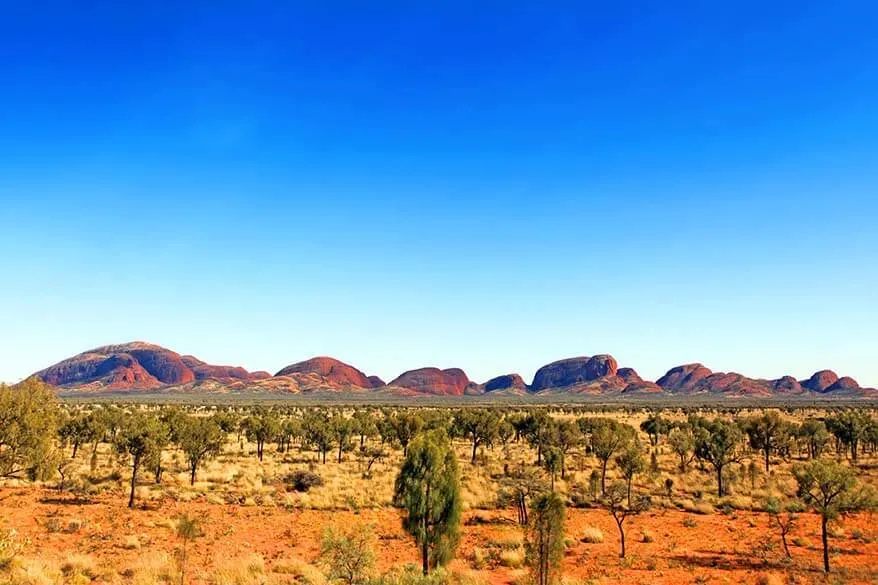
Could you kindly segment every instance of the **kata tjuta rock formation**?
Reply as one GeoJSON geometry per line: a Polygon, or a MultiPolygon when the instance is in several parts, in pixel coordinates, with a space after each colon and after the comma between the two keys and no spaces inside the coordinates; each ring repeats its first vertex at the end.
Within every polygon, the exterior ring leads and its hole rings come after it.
{"type": "Polygon", "coordinates": [[[756,379],[737,373],[714,372],[699,362],[674,367],[655,382],[644,380],[632,367],[621,367],[613,356],[606,354],[568,358],[552,362],[538,369],[530,385],[519,373],[502,374],[480,384],[471,380],[461,368],[423,367],[407,371],[386,384],[382,379],[332,357],[316,357],[284,367],[273,376],[265,372],[249,372],[241,367],[212,365],[190,355],[182,355],[157,345],[140,341],[97,348],[72,357],[34,374],[44,381],[67,391],[85,391],[240,392],[306,393],[315,392],[378,392],[393,395],[455,397],[468,395],[557,396],[663,396],[756,397],[878,397],[876,390],[863,388],[852,378],[839,376],[830,370],[820,370],[804,381],[788,375],[775,379],[756,379]]]}
{"type": "Polygon", "coordinates": [[[124,344],[105,346],[86,351],[34,374],[45,382],[60,387],[78,387],[95,386],[108,389],[153,389],[169,386],[178,386],[205,379],[236,381],[254,381],[270,377],[266,372],[250,372],[238,367],[209,365],[191,356],[183,356],[160,346],[142,342],[133,342],[124,344]]]}

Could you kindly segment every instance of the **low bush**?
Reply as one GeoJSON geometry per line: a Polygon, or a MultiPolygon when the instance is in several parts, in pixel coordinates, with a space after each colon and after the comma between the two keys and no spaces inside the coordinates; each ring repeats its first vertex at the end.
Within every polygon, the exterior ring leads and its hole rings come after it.
{"type": "Polygon", "coordinates": [[[284,482],[290,488],[298,492],[308,492],[312,487],[324,485],[321,477],[315,473],[308,471],[296,470],[286,476],[284,482]]]}
{"type": "Polygon", "coordinates": [[[600,529],[596,527],[588,527],[583,530],[582,542],[591,544],[595,544],[602,543],[604,539],[604,535],[600,529]]]}

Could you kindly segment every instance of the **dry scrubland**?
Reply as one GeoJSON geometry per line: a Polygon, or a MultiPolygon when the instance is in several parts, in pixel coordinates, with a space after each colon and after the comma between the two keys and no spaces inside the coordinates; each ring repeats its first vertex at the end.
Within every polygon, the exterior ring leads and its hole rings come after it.
{"type": "MultiPolygon", "coordinates": [[[[820,516],[800,508],[794,467],[808,462],[812,445],[805,434],[787,432],[806,421],[838,417],[838,412],[802,409],[772,412],[783,425],[776,441],[769,440],[769,472],[765,471],[765,453],[746,431],[745,421],[770,411],[668,410],[660,412],[657,440],[640,427],[657,413],[642,409],[595,412],[583,408],[497,409],[304,408],[194,407],[63,405],[55,451],[43,453],[42,480],[19,475],[0,481],[0,583],[43,585],[109,583],[144,585],[186,583],[225,585],[356,583],[539,583],[539,575],[530,570],[514,494],[523,486],[557,492],[566,506],[558,571],[552,570],[547,583],[878,583],[878,532],[868,505],[868,489],[860,493],[862,511],[831,518],[827,528],[832,572],[824,574],[820,516]],[[420,550],[400,522],[406,511],[394,506],[395,480],[404,460],[402,443],[416,431],[405,426],[415,419],[451,431],[460,479],[461,524],[459,545],[448,565],[422,578],[420,550]],[[194,484],[181,437],[172,437],[161,447],[161,482],[156,482],[156,460],[144,460],[139,470],[133,509],[128,506],[133,457],[117,448],[131,410],[164,422],[169,433],[184,420],[223,417],[222,448],[199,463],[194,484]],[[624,478],[625,453],[633,457],[632,509],[647,495],[651,505],[625,519],[626,557],[620,558],[620,535],[594,472],[600,473],[596,419],[608,419],[633,430],[621,432],[638,451],[619,448],[607,459],[607,491],[624,478]],[[685,453],[686,472],[672,446],[681,440],[674,424],[685,428],[689,415],[728,421],[742,430],[731,461],[723,470],[724,496],[718,496],[718,477],[706,454],[685,453]],[[363,541],[345,551],[367,552],[362,573],[341,579],[325,545],[327,528],[363,541]],[[341,419],[369,424],[321,438],[308,425],[341,419]],[[122,418],[96,433],[81,422],[97,412],[122,418]],[[472,435],[466,432],[467,415],[479,435],[478,416],[485,416],[486,439],[473,450],[472,435]],[[293,472],[315,473],[321,482],[313,486],[294,485],[293,472]],[[794,520],[786,539],[789,557],[785,551],[780,525],[794,520]],[[270,418],[269,430],[256,428],[259,417],[270,418]],[[772,504],[793,511],[770,515],[772,504]],[[181,518],[193,521],[188,532],[181,528],[181,518]],[[325,439],[326,463],[318,445],[325,439]],[[266,440],[260,462],[260,436],[266,440]]],[[[822,460],[835,461],[854,471],[860,488],[878,484],[874,412],[845,410],[866,425],[854,446],[818,431],[822,460]]],[[[0,447],[0,465],[10,455],[0,447]]]]}

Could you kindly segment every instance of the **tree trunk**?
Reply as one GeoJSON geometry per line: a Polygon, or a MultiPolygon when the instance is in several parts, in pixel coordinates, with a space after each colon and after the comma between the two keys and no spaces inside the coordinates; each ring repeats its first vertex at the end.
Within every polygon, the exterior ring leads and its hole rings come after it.
{"type": "Polygon", "coordinates": [[[197,463],[193,462],[191,466],[190,486],[194,486],[196,479],[196,477],[197,463]]]}
{"type": "Polygon", "coordinates": [[[617,521],[617,525],[619,530],[620,536],[620,541],[621,547],[620,558],[625,558],[626,554],[625,536],[622,522],[617,521]]]}
{"type": "Polygon", "coordinates": [[[472,453],[471,464],[474,465],[476,464],[477,448],[478,444],[476,440],[473,441],[472,453]]]}
{"type": "Polygon", "coordinates": [[[716,468],[717,473],[718,489],[718,496],[722,498],[724,494],[723,483],[722,466],[716,468]]]}
{"type": "Polygon", "coordinates": [[[606,460],[602,460],[601,475],[601,489],[602,495],[605,495],[605,489],[606,473],[608,460],[604,459],[606,460]]]}
{"type": "Polygon", "coordinates": [[[764,451],[765,467],[766,474],[770,474],[770,451],[767,447],[764,451]]]}
{"type": "Polygon", "coordinates": [[[128,505],[128,509],[133,509],[135,500],[135,490],[138,471],[139,465],[139,460],[135,457],[132,469],[132,475],[130,487],[130,493],[128,505]]]}
{"type": "Polygon", "coordinates": [[[829,550],[828,541],[827,519],[824,515],[821,518],[822,539],[823,549],[823,554],[824,570],[826,573],[830,572],[829,550]]]}

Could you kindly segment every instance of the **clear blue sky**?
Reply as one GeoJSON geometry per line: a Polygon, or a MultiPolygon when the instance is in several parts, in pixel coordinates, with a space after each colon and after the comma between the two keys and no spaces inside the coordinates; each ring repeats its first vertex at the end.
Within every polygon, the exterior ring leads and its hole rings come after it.
{"type": "Polygon", "coordinates": [[[0,380],[15,381],[44,366],[97,345],[140,338],[212,361],[272,371],[313,355],[333,355],[386,378],[418,366],[462,367],[476,380],[516,370],[529,380],[538,366],[561,357],[609,353],[653,379],[680,362],[701,361],[713,369],[766,377],[803,376],[826,366],[878,386],[878,5],[864,0],[725,2],[230,2],[13,2],[0,8],[0,380]]]}

